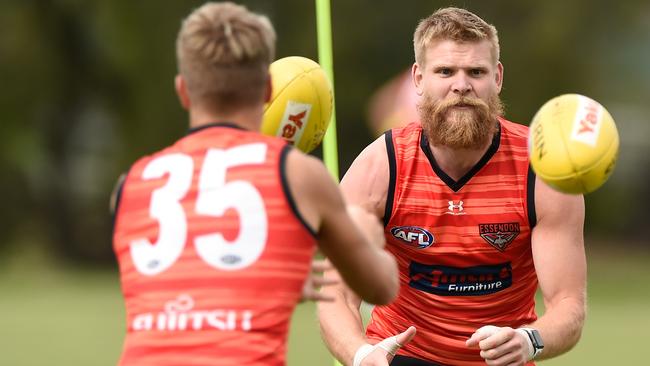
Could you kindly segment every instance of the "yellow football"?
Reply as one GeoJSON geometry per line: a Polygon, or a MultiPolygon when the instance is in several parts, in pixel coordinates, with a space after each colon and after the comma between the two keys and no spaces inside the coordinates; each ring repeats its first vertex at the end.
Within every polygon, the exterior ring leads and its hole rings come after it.
{"type": "Polygon", "coordinates": [[[293,56],[283,58],[273,62],[270,67],[270,72],[272,80],[272,95],[270,100],[265,106],[262,127],[262,133],[283,138],[304,152],[310,152],[320,144],[329,124],[332,113],[333,97],[331,84],[324,71],[319,64],[305,57],[293,56]]]}
{"type": "Polygon", "coordinates": [[[575,94],[566,94],[554,98],[545,103],[534,116],[529,129],[528,147],[531,165],[535,173],[544,181],[558,191],[573,194],[580,194],[592,192],[604,184],[614,170],[619,149],[619,137],[615,123],[611,115],[601,104],[586,96],[575,94]]]}

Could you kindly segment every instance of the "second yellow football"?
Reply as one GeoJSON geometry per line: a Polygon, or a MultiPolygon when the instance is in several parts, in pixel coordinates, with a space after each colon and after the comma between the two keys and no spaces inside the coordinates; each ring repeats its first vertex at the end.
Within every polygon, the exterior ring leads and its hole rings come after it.
{"type": "Polygon", "coordinates": [[[562,192],[573,194],[589,193],[596,190],[606,182],[614,170],[619,149],[619,137],[615,123],[609,112],[598,102],[588,97],[577,94],[566,94],[551,99],[542,106],[533,118],[529,131],[529,153],[531,166],[536,174],[553,188],[562,192]]]}

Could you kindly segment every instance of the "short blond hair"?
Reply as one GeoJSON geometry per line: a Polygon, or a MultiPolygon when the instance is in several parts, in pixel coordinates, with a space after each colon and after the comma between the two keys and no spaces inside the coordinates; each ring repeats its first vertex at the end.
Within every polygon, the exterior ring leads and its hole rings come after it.
{"type": "Polygon", "coordinates": [[[263,102],[269,75],[269,66],[275,56],[275,46],[276,34],[268,18],[249,11],[246,7],[227,2],[219,3],[209,2],[192,12],[183,22],[176,41],[176,49],[179,72],[185,80],[190,98],[194,103],[199,102],[214,110],[221,112],[229,112],[236,109],[263,102]]]}
{"type": "Polygon", "coordinates": [[[419,65],[424,66],[426,49],[432,41],[439,40],[451,40],[457,42],[479,42],[485,40],[490,41],[492,45],[493,59],[495,63],[499,60],[500,55],[498,35],[495,27],[485,21],[475,14],[467,10],[453,7],[440,8],[428,17],[420,21],[415,31],[413,40],[414,46],[415,60],[419,65]]]}

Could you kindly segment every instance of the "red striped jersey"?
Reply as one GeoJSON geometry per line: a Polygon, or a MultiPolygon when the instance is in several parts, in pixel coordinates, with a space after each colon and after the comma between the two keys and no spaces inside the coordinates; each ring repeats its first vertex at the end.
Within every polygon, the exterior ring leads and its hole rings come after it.
{"type": "Polygon", "coordinates": [[[114,248],[119,264],[122,289],[126,305],[127,333],[120,365],[284,365],[290,317],[300,297],[315,249],[315,236],[297,212],[284,176],[284,164],[289,148],[284,141],[222,124],[215,124],[194,131],[170,147],[136,162],[129,172],[121,190],[114,231],[114,248]]]}
{"type": "Polygon", "coordinates": [[[499,128],[490,147],[475,167],[456,182],[443,172],[436,163],[420,124],[415,123],[389,131],[385,134],[389,161],[390,179],[385,218],[385,233],[388,249],[397,259],[400,271],[400,292],[397,300],[390,305],[375,307],[367,331],[368,338],[378,340],[397,334],[411,324],[416,326],[418,333],[412,341],[400,350],[399,354],[445,365],[486,365],[478,350],[466,348],[465,342],[475,330],[485,325],[518,327],[536,320],[534,296],[538,284],[530,246],[531,228],[535,224],[534,204],[534,175],[530,169],[527,151],[527,127],[500,119],[499,128]]]}

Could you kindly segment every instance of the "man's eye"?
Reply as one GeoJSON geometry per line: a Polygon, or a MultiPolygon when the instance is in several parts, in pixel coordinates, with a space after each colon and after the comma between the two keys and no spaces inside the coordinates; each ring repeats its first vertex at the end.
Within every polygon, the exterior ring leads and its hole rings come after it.
{"type": "Polygon", "coordinates": [[[452,73],[451,69],[447,68],[440,68],[442,69],[438,69],[437,72],[442,75],[451,75],[452,73]]]}
{"type": "Polygon", "coordinates": [[[472,76],[479,76],[485,73],[484,72],[482,69],[473,69],[470,71],[472,76]]]}

